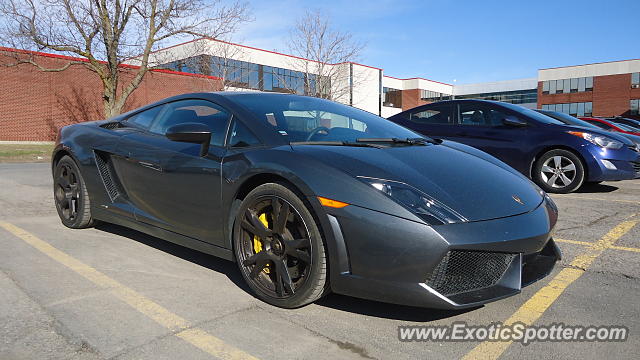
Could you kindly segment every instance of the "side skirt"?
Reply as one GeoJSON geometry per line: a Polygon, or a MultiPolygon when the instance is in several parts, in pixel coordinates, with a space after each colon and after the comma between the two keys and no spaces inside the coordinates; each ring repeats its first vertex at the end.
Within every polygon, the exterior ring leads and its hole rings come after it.
{"type": "Polygon", "coordinates": [[[198,251],[211,255],[235,262],[235,257],[232,251],[218,246],[176,233],[166,230],[128,218],[108,212],[102,209],[96,208],[92,208],[92,213],[96,219],[102,221],[126,227],[161,239],[167,241],[198,251]]]}

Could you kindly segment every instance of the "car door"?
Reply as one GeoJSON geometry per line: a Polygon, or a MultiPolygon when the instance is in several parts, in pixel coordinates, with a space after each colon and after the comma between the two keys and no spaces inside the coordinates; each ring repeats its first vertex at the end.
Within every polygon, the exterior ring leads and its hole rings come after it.
{"type": "Polygon", "coordinates": [[[120,165],[126,175],[122,177],[124,187],[130,200],[135,208],[135,217],[139,221],[217,245],[223,246],[222,216],[220,186],[221,178],[220,174],[222,161],[226,151],[224,145],[231,113],[218,105],[203,99],[186,99],[166,104],[147,129],[126,135],[119,144],[120,151],[127,153],[120,165]],[[165,136],[167,129],[174,125],[188,122],[196,122],[208,125],[212,133],[208,154],[201,158],[199,144],[171,141],[165,136]]]}
{"type": "Polygon", "coordinates": [[[455,129],[452,103],[441,103],[437,104],[431,104],[419,107],[406,113],[406,115],[400,118],[394,117],[393,121],[424,135],[431,137],[449,139],[454,133],[455,129]]]}
{"type": "Polygon", "coordinates": [[[527,126],[508,126],[502,121],[507,117],[518,117],[502,107],[476,102],[460,102],[457,108],[457,116],[458,130],[454,136],[453,140],[469,145],[486,152],[494,156],[519,170],[528,166],[527,153],[527,126]]]}

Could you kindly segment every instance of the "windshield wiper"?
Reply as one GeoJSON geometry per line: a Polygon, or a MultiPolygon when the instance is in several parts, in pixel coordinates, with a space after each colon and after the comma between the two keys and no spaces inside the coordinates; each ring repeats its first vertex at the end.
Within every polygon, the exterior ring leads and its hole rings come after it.
{"type": "Polygon", "coordinates": [[[356,142],[361,143],[393,143],[397,144],[420,145],[426,145],[427,143],[434,144],[440,144],[442,141],[434,139],[427,137],[420,137],[418,138],[406,138],[402,139],[398,138],[360,138],[356,139],[356,142]]]}
{"type": "Polygon", "coordinates": [[[290,145],[314,145],[337,146],[341,146],[364,147],[368,147],[381,149],[386,147],[385,146],[374,144],[363,142],[359,142],[337,141],[307,141],[303,142],[291,142],[290,145]]]}

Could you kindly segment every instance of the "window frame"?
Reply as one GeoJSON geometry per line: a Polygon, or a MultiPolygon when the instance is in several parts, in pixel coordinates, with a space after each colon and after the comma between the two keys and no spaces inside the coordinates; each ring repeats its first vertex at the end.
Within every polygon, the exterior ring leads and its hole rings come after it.
{"type": "Polygon", "coordinates": [[[163,103],[157,105],[146,107],[127,116],[119,122],[127,127],[147,132],[151,126],[156,120],[160,114],[162,114],[164,110],[163,108],[167,103],[163,103]],[[150,111],[159,108],[160,110],[151,121],[147,127],[144,127],[138,124],[128,121],[131,119],[147,111],[150,111]]]}
{"type": "Polygon", "coordinates": [[[229,122],[227,128],[227,133],[225,137],[225,145],[224,147],[228,150],[238,150],[249,149],[266,146],[265,142],[256,134],[246,122],[241,120],[238,116],[231,114],[229,122]],[[236,122],[240,122],[241,124],[245,126],[250,133],[258,142],[258,144],[251,145],[242,147],[235,147],[231,145],[232,127],[236,122]]]}
{"type": "Polygon", "coordinates": [[[456,112],[455,114],[454,108],[458,106],[457,103],[453,104],[449,103],[445,103],[439,104],[428,105],[425,107],[417,108],[412,111],[408,111],[408,115],[406,118],[407,121],[418,126],[450,126],[457,125],[456,112]],[[439,107],[445,107],[448,109],[449,115],[451,122],[447,123],[431,123],[421,122],[415,121],[413,116],[414,114],[426,111],[439,111],[431,108],[436,108],[439,107]]]}
{"type": "Polygon", "coordinates": [[[225,132],[222,145],[213,144],[209,144],[210,147],[220,148],[227,149],[227,138],[229,134],[229,127],[232,120],[235,116],[235,114],[227,108],[219,104],[208,99],[200,98],[182,98],[160,104],[165,107],[160,112],[154,119],[148,128],[143,131],[147,134],[168,139],[165,134],[162,134],[150,131],[151,127],[159,120],[162,115],[166,112],[170,105],[179,102],[195,100],[204,101],[212,104],[224,110],[229,115],[227,121],[225,128],[225,132]]]}

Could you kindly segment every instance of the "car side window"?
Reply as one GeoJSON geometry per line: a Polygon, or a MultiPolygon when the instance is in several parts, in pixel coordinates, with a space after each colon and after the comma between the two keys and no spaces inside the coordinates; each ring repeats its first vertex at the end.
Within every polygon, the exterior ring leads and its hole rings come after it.
{"type": "Polygon", "coordinates": [[[230,116],[228,111],[213,103],[205,100],[195,99],[182,100],[166,104],[164,110],[151,125],[149,131],[156,134],[165,135],[168,128],[175,125],[189,122],[206,124],[210,129],[212,134],[210,144],[216,146],[223,146],[227,130],[228,122],[230,116]]]}
{"type": "Polygon", "coordinates": [[[230,144],[230,147],[237,148],[254,146],[262,144],[261,143],[248,127],[238,120],[234,120],[231,128],[229,144],[230,144]]]}
{"type": "Polygon", "coordinates": [[[487,126],[487,119],[488,115],[486,110],[478,107],[472,106],[467,106],[461,105],[460,108],[459,118],[459,122],[461,125],[474,126],[487,126]]]}
{"type": "Polygon", "coordinates": [[[492,108],[489,112],[488,124],[493,127],[504,126],[504,124],[503,119],[507,118],[507,114],[503,112],[493,109],[492,108]]]}
{"type": "Polygon", "coordinates": [[[153,121],[156,118],[163,108],[163,104],[144,111],[138,113],[130,117],[126,120],[127,124],[132,124],[137,127],[144,129],[148,129],[150,125],[153,121]]]}
{"type": "Polygon", "coordinates": [[[419,110],[415,112],[410,113],[409,120],[412,122],[420,124],[434,124],[449,125],[453,124],[451,111],[449,106],[434,106],[427,109],[419,110]]]}

